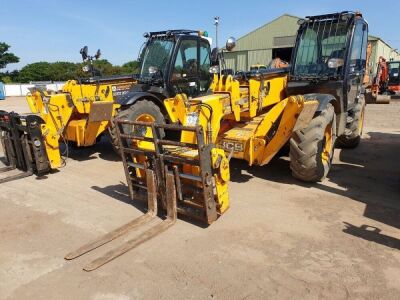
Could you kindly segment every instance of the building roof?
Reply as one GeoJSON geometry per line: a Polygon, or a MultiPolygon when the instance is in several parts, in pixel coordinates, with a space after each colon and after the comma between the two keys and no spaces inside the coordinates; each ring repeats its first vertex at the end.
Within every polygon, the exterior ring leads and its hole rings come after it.
{"type": "Polygon", "coordinates": [[[369,35],[368,40],[370,41],[374,41],[378,40],[380,41],[389,47],[389,48],[393,49],[393,47],[392,47],[386,42],[381,38],[373,35],[369,35]]]}
{"type": "MultiPolygon", "coordinates": [[[[302,18],[286,13],[278,17],[263,25],[258,27],[237,39],[237,45],[233,52],[248,50],[254,50],[269,49],[274,48],[275,38],[283,37],[296,36],[298,27],[297,21],[302,18]]],[[[381,38],[373,35],[369,35],[368,41],[380,41],[390,48],[393,49],[390,45],[381,38]]]]}
{"type": "Polygon", "coordinates": [[[285,13],[285,14],[282,15],[265,24],[260,26],[244,35],[238,38],[238,41],[244,38],[261,29],[282,18],[285,17],[289,17],[293,18],[297,20],[301,19],[301,18],[296,16],[285,13]]]}
{"type": "Polygon", "coordinates": [[[236,47],[234,51],[269,49],[273,48],[274,44],[274,37],[284,37],[295,36],[297,32],[298,28],[297,21],[301,18],[288,14],[284,14],[263,25],[238,38],[236,47]]]}

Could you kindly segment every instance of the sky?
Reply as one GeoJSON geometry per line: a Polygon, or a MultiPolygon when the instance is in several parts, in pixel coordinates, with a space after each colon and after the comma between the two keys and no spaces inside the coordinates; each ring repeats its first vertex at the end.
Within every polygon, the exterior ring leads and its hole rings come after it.
{"type": "Polygon", "coordinates": [[[173,0],[163,1],[149,0],[145,1],[113,0],[102,1],[84,0],[0,0],[0,41],[11,45],[10,51],[20,57],[20,63],[8,65],[7,70],[19,69],[29,63],[44,61],[52,62],[59,61],[80,62],[79,50],[86,44],[89,48],[89,53],[94,54],[97,49],[101,49],[102,57],[117,65],[136,59],[140,48],[144,41],[142,33],[169,29],[183,29],[206,30],[214,40],[215,35],[214,16],[220,16],[219,46],[223,46],[226,39],[230,36],[238,38],[286,13],[301,17],[347,10],[362,12],[369,24],[370,34],[380,37],[393,47],[400,49],[400,21],[399,17],[400,7],[400,0],[373,1],[369,0],[337,0],[333,1],[321,0],[287,0],[225,1],[221,0],[183,1],[173,0]]]}

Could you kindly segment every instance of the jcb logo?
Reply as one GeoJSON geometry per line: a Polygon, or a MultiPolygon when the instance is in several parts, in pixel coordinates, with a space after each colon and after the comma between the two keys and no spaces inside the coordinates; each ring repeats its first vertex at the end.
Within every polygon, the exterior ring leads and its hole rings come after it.
{"type": "Polygon", "coordinates": [[[225,151],[229,152],[233,150],[235,152],[242,152],[244,151],[244,147],[242,143],[233,141],[226,140],[222,140],[221,142],[221,146],[225,151]]]}

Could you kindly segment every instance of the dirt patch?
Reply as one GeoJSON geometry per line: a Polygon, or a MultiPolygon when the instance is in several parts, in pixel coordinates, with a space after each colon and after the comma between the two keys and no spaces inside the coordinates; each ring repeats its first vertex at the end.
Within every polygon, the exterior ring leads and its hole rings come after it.
{"type": "MultiPolygon", "coordinates": [[[[370,298],[398,299],[400,292],[400,193],[400,101],[387,105],[367,105],[366,122],[362,144],[355,150],[336,150],[333,169],[325,182],[313,185],[303,184],[291,178],[287,157],[276,158],[266,167],[249,167],[242,161],[232,161],[232,181],[229,186],[231,205],[230,210],[208,229],[180,219],[170,230],[94,272],[86,273],[80,268],[110,247],[70,262],[61,259],[66,253],[87,241],[140,215],[144,207],[143,202],[131,202],[127,194],[122,166],[106,140],[92,148],[73,152],[65,168],[43,180],[32,177],[1,185],[0,202],[0,299],[185,299],[336,298],[370,298]]],[[[10,98],[0,102],[0,109],[24,112],[27,108],[23,99],[10,98]]]]}

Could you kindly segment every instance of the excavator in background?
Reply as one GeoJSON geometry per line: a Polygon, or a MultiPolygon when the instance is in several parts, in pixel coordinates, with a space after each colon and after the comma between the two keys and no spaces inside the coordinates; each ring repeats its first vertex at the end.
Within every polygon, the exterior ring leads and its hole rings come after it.
{"type": "MultiPolygon", "coordinates": [[[[352,149],[359,144],[363,126],[365,103],[361,84],[365,70],[368,26],[361,13],[347,12],[307,17],[299,21],[299,28],[290,69],[273,69],[234,76],[221,71],[221,61],[212,60],[213,81],[207,94],[198,94],[204,86],[199,76],[209,51],[201,48],[201,43],[187,43],[183,32],[168,32],[149,33],[164,42],[177,43],[170,47],[174,50],[159,52],[160,59],[149,62],[148,69],[153,71],[156,77],[145,87],[148,91],[165,87],[178,92],[173,96],[163,98],[163,105],[171,122],[141,121],[130,118],[130,114],[120,114],[115,119],[115,127],[129,192],[132,199],[143,192],[147,192],[148,209],[147,213],[66,255],[67,260],[74,259],[156,219],[160,206],[166,213],[166,218],[161,222],[99,257],[83,268],[87,271],[92,271],[168,229],[175,223],[178,214],[210,224],[227,211],[230,205],[228,191],[231,158],[246,160],[251,167],[267,165],[286,143],[290,143],[290,166],[293,176],[302,181],[313,182],[324,180],[331,167],[335,144],[352,149]],[[159,64],[165,61],[171,61],[169,65],[159,64]],[[159,79],[163,85],[157,85],[159,79]]],[[[235,38],[229,38],[225,48],[230,52],[235,46],[235,38]]]]}
{"type": "MultiPolygon", "coordinates": [[[[396,66],[395,61],[393,65],[392,71],[389,71],[389,67],[392,62],[388,62],[384,57],[380,56],[378,60],[377,65],[376,75],[371,79],[370,75],[371,73],[371,63],[372,47],[371,43],[368,43],[367,52],[367,58],[366,71],[363,80],[363,85],[365,89],[365,97],[366,103],[377,104],[389,104],[391,99],[390,94],[392,94],[389,88],[389,79],[391,82],[391,89],[395,90],[397,88],[396,84],[393,84],[396,80],[394,75],[396,75],[396,66]],[[390,74],[392,74],[391,77],[393,79],[390,79],[390,74]]],[[[400,84],[398,87],[400,92],[400,84]]],[[[397,68],[398,71],[398,65],[397,68]]]]}

